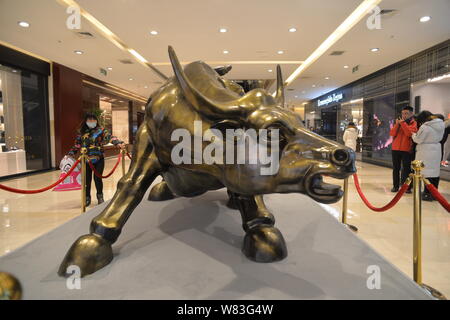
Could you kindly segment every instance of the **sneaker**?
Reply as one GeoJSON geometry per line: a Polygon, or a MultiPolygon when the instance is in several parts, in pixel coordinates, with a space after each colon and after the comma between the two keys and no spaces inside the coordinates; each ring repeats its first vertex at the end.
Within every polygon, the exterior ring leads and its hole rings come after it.
{"type": "Polygon", "coordinates": [[[97,194],[98,204],[100,204],[104,202],[103,194],[97,194]]]}
{"type": "Polygon", "coordinates": [[[391,189],[392,190],[390,191],[395,193],[399,191],[399,188],[398,187],[394,187],[391,189]]]}

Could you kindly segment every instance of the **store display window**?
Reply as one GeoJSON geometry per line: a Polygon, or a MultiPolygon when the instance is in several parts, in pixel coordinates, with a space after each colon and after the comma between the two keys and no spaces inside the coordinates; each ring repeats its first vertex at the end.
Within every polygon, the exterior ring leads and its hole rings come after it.
{"type": "Polygon", "coordinates": [[[17,68],[0,65],[0,178],[7,176],[51,168],[50,155],[49,124],[47,106],[47,78],[38,74],[17,68]]]}

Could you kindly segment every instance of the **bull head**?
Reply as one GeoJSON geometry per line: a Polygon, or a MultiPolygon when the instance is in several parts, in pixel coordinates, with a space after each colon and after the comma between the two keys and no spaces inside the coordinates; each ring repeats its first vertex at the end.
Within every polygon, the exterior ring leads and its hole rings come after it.
{"type": "Polygon", "coordinates": [[[274,96],[262,89],[255,89],[245,94],[233,87],[212,68],[203,62],[194,62],[182,68],[172,47],[169,47],[169,54],[175,77],[169,80],[166,95],[159,91],[155,94],[155,101],[149,110],[160,110],[156,113],[148,115],[153,119],[159,119],[162,115],[166,115],[152,131],[156,148],[160,154],[160,161],[166,165],[183,167],[191,172],[195,171],[213,176],[231,191],[242,194],[286,193],[293,192],[305,193],[319,202],[330,203],[339,200],[342,195],[341,187],[323,182],[322,175],[338,178],[345,178],[355,172],[355,156],[353,150],[318,135],[304,128],[302,121],[298,114],[284,107],[283,81],[281,74],[281,67],[277,66],[277,88],[274,96]],[[245,164],[185,165],[174,164],[165,150],[173,148],[175,144],[169,144],[171,137],[163,134],[181,126],[193,133],[195,132],[189,120],[203,119],[205,126],[202,131],[215,128],[223,131],[228,128],[263,129],[277,129],[279,133],[279,143],[271,148],[276,148],[279,155],[279,168],[275,175],[260,175],[261,166],[245,164]],[[170,97],[174,95],[173,87],[177,89],[183,99],[172,99],[174,106],[169,113],[166,106],[168,102],[164,99],[158,102],[158,97],[170,97]],[[184,119],[178,118],[181,113],[184,119]],[[165,130],[158,129],[164,126],[165,130]]]}

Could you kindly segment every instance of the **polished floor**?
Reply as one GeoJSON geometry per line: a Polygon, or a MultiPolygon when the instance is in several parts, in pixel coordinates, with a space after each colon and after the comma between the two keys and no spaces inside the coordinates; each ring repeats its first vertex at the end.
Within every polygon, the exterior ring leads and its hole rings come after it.
{"type": "MultiPolygon", "coordinates": [[[[80,191],[55,192],[49,191],[41,194],[29,195],[14,194],[0,190],[0,255],[10,252],[80,214],[80,191]]],[[[403,272],[412,278],[412,255],[413,199],[411,194],[406,194],[394,208],[382,213],[372,212],[363,204],[355,190],[353,180],[349,182],[349,207],[348,222],[359,228],[357,235],[403,272]]],[[[450,215],[436,202],[423,202],[423,242],[422,246],[423,258],[423,282],[439,290],[450,298],[450,215]]],[[[357,166],[361,186],[368,199],[376,206],[382,206],[394,196],[391,192],[391,171],[386,168],[359,162],[357,166]]],[[[2,183],[12,187],[24,189],[37,189],[57,180],[59,172],[55,171],[7,181],[2,183]]],[[[116,184],[122,175],[120,168],[109,178],[104,180],[104,191],[105,199],[112,198],[116,184]]],[[[331,205],[322,205],[331,214],[339,218],[342,202],[331,205]]],[[[450,183],[442,180],[439,190],[450,200],[450,183]]],[[[114,165],[115,159],[107,160],[105,172],[109,171],[114,165]]],[[[96,204],[95,189],[93,185],[93,206],[96,204]]],[[[329,182],[342,183],[331,178],[329,182]]],[[[301,213],[297,216],[301,219],[301,213]]]]}

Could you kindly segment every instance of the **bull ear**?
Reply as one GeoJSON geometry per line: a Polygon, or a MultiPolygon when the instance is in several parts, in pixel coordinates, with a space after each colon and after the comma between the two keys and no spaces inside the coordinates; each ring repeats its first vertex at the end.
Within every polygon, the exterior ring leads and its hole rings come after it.
{"type": "Polygon", "coordinates": [[[175,77],[187,101],[199,112],[209,117],[218,118],[226,116],[241,116],[243,110],[239,105],[239,101],[233,101],[227,104],[219,103],[212,100],[205,96],[194,87],[186,76],[178,59],[173,48],[170,45],[168,49],[171,63],[174,71],[175,77]]]}
{"type": "Polygon", "coordinates": [[[231,65],[227,65],[225,66],[221,66],[214,68],[215,71],[221,76],[222,76],[228,73],[232,68],[232,66],[231,65]]]}
{"type": "Polygon", "coordinates": [[[282,76],[281,68],[279,64],[277,66],[277,87],[276,92],[275,99],[278,105],[279,105],[282,107],[284,107],[285,102],[284,91],[284,84],[282,76]]]}

